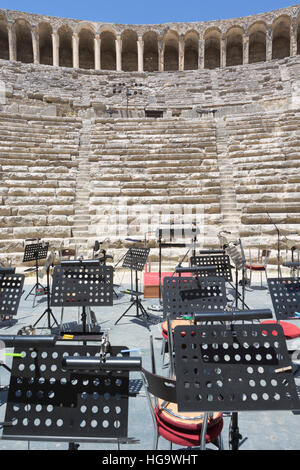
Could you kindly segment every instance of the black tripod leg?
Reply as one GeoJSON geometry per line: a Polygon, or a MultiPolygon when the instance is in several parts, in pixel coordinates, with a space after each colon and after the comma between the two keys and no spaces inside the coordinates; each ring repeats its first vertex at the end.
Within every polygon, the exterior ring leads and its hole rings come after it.
{"type": "Polygon", "coordinates": [[[30,296],[33,290],[34,290],[36,286],[34,285],[30,291],[25,298],[26,301],[29,296],[29,294],[30,296]]]}
{"type": "Polygon", "coordinates": [[[127,309],[119,318],[115,323],[115,326],[121,319],[122,318],[126,315],[126,314],[134,305],[134,303],[132,303],[127,309]]]}

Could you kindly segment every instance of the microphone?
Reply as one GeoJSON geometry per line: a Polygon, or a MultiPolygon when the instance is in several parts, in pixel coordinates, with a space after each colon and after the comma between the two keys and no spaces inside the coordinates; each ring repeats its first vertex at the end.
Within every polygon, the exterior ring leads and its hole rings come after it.
{"type": "Polygon", "coordinates": [[[143,241],[135,239],[127,238],[126,237],[125,241],[129,241],[139,243],[143,241]]]}

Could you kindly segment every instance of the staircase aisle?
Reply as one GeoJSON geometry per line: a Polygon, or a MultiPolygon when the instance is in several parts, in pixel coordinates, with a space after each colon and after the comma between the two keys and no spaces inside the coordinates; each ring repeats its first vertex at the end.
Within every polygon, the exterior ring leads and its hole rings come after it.
{"type": "Polygon", "coordinates": [[[219,169],[221,194],[220,202],[222,218],[222,230],[231,232],[232,238],[239,237],[239,229],[241,222],[241,220],[237,205],[235,186],[235,170],[234,163],[229,159],[228,144],[228,135],[224,118],[216,118],[216,136],[217,156],[219,169]]]}

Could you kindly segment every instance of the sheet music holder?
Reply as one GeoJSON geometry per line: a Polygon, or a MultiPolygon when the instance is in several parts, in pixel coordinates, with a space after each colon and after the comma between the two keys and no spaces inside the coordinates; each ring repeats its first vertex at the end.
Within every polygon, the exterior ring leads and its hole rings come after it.
{"type": "Polygon", "coordinates": [[[20,301],[23,291],[25,276],[24,274],[8,273],[4,273],[0,275],[0,316],[13,316],[17,315],[18,310],[20,301]]]}
{"type": "Polygon", "coordinates": [[[227,304],[225,280],[219,277],[198,278],[188,277],[176,277],[173,276],[164,278],[163,305],[164,318],[168,316],[173,320],[182,316],[192,316],[194,313],[204,311],[224,310],[227,304]]]}
{"type": "Polygon", "coordinates": [[[300,278],[281,278],[268,278],[267,280],[273,306],[276,318],[278,321],[283,320],[300,320],[300,278]]]}
{"type": "MultiPolygon", "coordinates": [[[[57,344],[52,347],[40,347],[24,351],[24,347],[16,347],[14,353],[22,353],[23,357],[14,357],[12,367],[5,418],[5,422],[11,422],[12,426],[4,426],[2,438],[6,440],[21,440],[56,441],[73,443],[78,442],[129,443],[137,442],[128,437],[128,416],[129,372],[122,370],[107,372],[103,370],[75,371],[62,368],[63,357],[86,356],[95,356],[99,351],[100,347],[64,344],[57,344]]],[[[111,356],[116,356],[121,350],[128,349],[124,346],[111,346],[111,356]]]]}
{"type": "MultiPolygon", "coordinates": [[[[238,425],[238,411],[254,411],[299,410],[300,404],[282,327],[277,324],[258,324],[202,325],[178,326],[174,329],[175,360],[177,383],[176,387],[177,395],[178,411],[189,412],[204,412],[204,422],[207,427],[208,412],[231,412],[230,433],[230,447],[233,451],[238,449],[241,436],[238,425]]],[[[201,436],[205,443],[206,427],[203,428],[201,436]]]]}
{"type": "MultiPolygon", "coordinates": [[[[225,254],[204,254],[200,256],[194,256],[190,257],[190,262],[191,266],[210,266],[212,265],[216,267],[216,271],[215,275],[218,276],[224,277],[227,282],[232,282],[232,274],[229,256],[225,254]]],[[[200,273],[199,275],[201,275],[201,271],[200,273]]]]}
{"type": "Polygon", "coordinates": [[[51,296],[51,307],[82,307],[82,322],[83,332],[87,333],[87,313],[86,309],[93,306],[109,306],[113,305],[113,266],[100,265],[98,260],[74,260],[70,261],[64,261],[59,265],[54,267],[53,276],[53,280],[51,296]]]}
{"type": "Polygon", "coordinates": [[[124,258],[123,263],[123,267],[131,269],[131,273],[135,270],[135,290],[134,290],[131,282],[131,289],[123,292],[131,295],[131,303],[124,313],[119,317],[115,323],[115,325],[125,316],[134,316],[132,315],[127,315],[127,312],[134,306],[136,310],[136,315],[133,315],[138,318],[141,316],[146,326],[149,330],[149,327],[147,321],[148,314],[146,310],[142,304],[140,298],[144,293],[139,291],[138,282],[138,271],[143,271],[151,248],[132,246],[134,247],[130,247],[124,258]]]}
{"type": "MultiPolygon", "coordinates": [[[[31,295],[34,295],[33,307],[35,304],[35,300],[41,288],[41,292],[44,292],[44,286],[39,282],[38,271],[39,267],[38,260],[45,259],[47,258],[48,250],[49,246],[49,242],[38,242],[36,243],[31,243],[26,245],[24,251],[23,262],[35,261],[36,280],[35,284],[25,298],[25,301],[31,295]],[[33,294],[33,290],[35,293],[33,294]]],[[[41,239],[36,239],[39,240],[41,239]]]]}

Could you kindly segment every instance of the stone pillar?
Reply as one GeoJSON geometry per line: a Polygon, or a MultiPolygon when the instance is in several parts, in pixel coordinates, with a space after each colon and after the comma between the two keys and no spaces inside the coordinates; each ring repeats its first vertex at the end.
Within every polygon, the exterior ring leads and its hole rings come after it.
{"type": "Polygon", "coordinates": [[[13,23],[8,23],[8,32],[9,52],[9,60],[11,61],[15,61],[17,60],[17,56],[16,37],[14,25],[13,23]]]}
{"type": "Polygon", "coordinates": [[[297,30],[298,28],[297,21],[298,20],[294,19],[291,21],[290,30],[290,56],[294,56],[297,55],[297,30]]]}
{"type": "Polygon", "coordinates": [[[165,45],[163,41],[164,40],[158,40],[158,68],[160,72],[164,71],[164,55],[165,45]]]}
{"type": "Polygon", "coordinates": [[[101,70],[101,42],[100,35],[98,34],[96,34],[94,40],[94,58],[95,70],[101,70]]]}
{"type": "Polygon", "coordinates": [[[249,63],[249,35],[248,35],[244,33],[243,36],[243,63],[244,65],[249,63]]]}
{"type": "Polygon", "coordinates": [[[205,41],[204,39],[200,39],[199,41],[198,52],[198,69],[204,69],[205,63],[205,41]]]}
{"type": "Polygon", "coordinates": [[[52,39],[53,57],[53,66],[59,67],[59,36],[57,31],[53,31],[52,35],[52,39]]]}
{"type": "Polygon", "coordinates": [[[179,71],[183,71],[184,69],[184,53],[185,47],[184,38],[180,37],[179,39],[178,56],[178,62],[179,68],[178,66],[179,71]]]}
{"type": "Polygon", "coordinates": [[[266,61],[272,60],[272,45],[273,33],[271,28],[269,28],[266,33],[266,61]]]}
{"type": "Polygon", "coordinates": [[[79,68],[79,37],[78,33],[73,33],[72,40],[73,59],[73,68],[79,68]]]}
{"type": "Polygon", "coordinates": [[[226,67],[226,51],[227,39],[224,37],[223,36],[220,40],[220,67],[226,67]]]}
{"type": "Polygon", "coordinates": [[[144,46],[144,42],[142,38],[143,37],[138,37],[137,45],[138,57],[138,70],[139,72],[143,72],[143,60],[144,46]]]}
{"type": "Polygon", "coordinates": [[[116,71],[122,71],[122,41],[121,36],[117,36],[116,41],[115,39],[116,51],[116,71]]]}
{"type": "Polygon", "coordinates": [[[40,64],[40,58],[39,41],[39,37],[38,30],[35,28],[33,28],[31,32],[32,38],[33,59],[33,63],[36,64],[40,64]]]}

